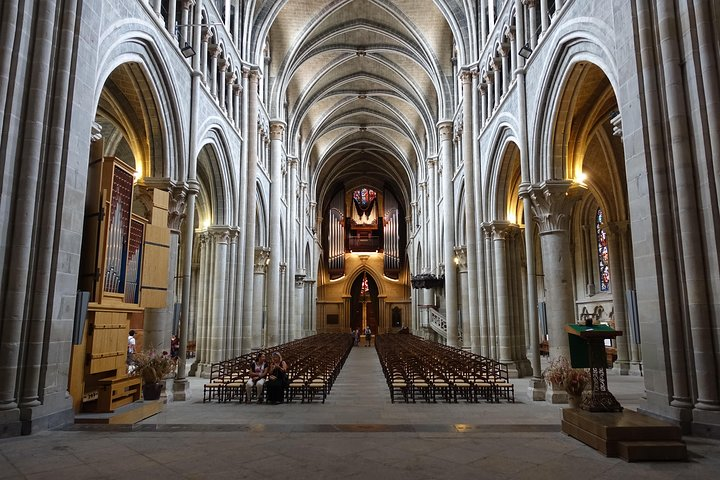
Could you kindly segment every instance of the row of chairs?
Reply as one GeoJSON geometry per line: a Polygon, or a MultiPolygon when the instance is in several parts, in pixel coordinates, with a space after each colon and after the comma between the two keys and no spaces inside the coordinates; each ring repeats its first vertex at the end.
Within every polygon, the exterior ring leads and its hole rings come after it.
{"type": "Polygon", "coordinates": [[[514,385],[509,381],[507,366],[494,360],[459,349],[424,340],[419,337],[411,335],[391,335],[379,335],[376,340],[376,348],[393,404],[397,398],[414,403],[419,399],[434,403],[439,399],[457,404],[458,397],[474,404],[483,399],[488,402],[499,403],[501,398],[514,403],[514,385]]]}
{"type": "MultiPolygon", "coordinates": [[[[299,397],[302,402],[312,402],[317,395],[324,402],[353,345],[352,335],[346,334],[320,334],[264,349],[263,351],[269,357],[271,352],[279,351],[288,365],[289,386],[285,390],[285,401],[290,402],[299,397]]],[[[226,402],[237,399],[241,402],[245,401],[246,385],[250,377],[250,369],[251,363],[259,352],[256,351],[210,365],[210,380],[204,385],[203,402],[211,401],[226,402]]],[[[256,389],[252,389],[253,395],[256,389]]]]}

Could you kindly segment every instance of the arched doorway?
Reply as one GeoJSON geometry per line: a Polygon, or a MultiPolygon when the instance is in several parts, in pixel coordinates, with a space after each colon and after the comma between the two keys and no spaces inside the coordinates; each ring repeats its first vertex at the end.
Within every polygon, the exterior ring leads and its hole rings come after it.
{"type": "Polygon", "coordinates": [[[350,291],[350,325],[352,330],[360,329],[364,330],[366,326],[369,326],[374,334],[378,334],[379,316],[378,287],[374,277],[366,272],[361,272],[353,282],[350,291]]]}

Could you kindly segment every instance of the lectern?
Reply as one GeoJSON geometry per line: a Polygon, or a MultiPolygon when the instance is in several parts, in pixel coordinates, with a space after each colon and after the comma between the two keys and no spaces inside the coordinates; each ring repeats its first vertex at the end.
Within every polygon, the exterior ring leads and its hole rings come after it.
{"type": "Polygon", "coordinates": [[[585,392],[579,407],[591,412],[621,412],[623,408],[607,388],[607,359],[605,349],[605,340],[621,336],[622,332],[605,325],[598,325],[586,326],[573,324],[566,325],[565,329],[569,336],[571,359],[571,367],[576,368],[589,368],[591,376],[591,392],[585,392]]]}

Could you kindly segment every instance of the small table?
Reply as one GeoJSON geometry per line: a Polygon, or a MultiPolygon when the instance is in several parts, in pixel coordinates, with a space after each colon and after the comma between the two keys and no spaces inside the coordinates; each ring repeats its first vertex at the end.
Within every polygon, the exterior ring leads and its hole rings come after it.
{"type": "Polygon", "coordinates": [[[605,325],[599,325],[587,326],[573,324],[565,326],[565,330],[569,335],[571,358],[571,367],[576,368],[590,368],[591,389],[590,396],[585,392],[579,408],[592,412],[621,412],[623,408],[607,388],[607,359],[605,349],[605,340],[621,336],[622,332],[605,325]]]}

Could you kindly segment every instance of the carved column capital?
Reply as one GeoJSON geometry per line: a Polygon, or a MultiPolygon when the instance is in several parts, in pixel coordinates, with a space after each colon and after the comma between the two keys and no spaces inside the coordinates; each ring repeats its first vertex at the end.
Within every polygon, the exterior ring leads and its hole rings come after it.
{"type": "Polygon", "coordinates": [[[571,180],[549,180],[532,187],[530,197],[532,204],[533,217],[538,224],[540,235],[561,231],[567,231],[569,227],[570,215],[575,202],[582,197],[586,190],[584,186],[571,180]]]}
{"type": "Polygon", "coordinates": [[[203,26],[201,30],[201,41],[204,43],[208,43],[213,36],[214,35],[212,29],[206,26],[203,26]]]}
{"type": "Polygon", "coordinates": [[[168,228],[179,231],[182,224],[186,216],[187,188],[183,185],[181,186],[175,186],[170,189],[168,212],[168,228]]]}
{"type": "Polygon", "coordinates": [[[270,122],[270,137],[271,141],[274,140],[282,140],[286,125],[283,121],[279,120],[274,120],[270,122]]]}
{"type": "Polygon", "coordinates": [[[471,70],[467,69],[462,69],[460,72],[459,76],[462,83],[466,85],[472,83],[473,73],[471,70]]]}
{"type": "Polygon", "coordinates": [[[504,241],[513,234],[514,225],[507,221],[501,220],[496,220],[490,223],[490,227],[492,231],[492,237],[494,241],[504,241]]]}
{"type": "Polygon", "coordinates": [[[222,52],[222,47],[218,44],[210,44],[208,48],[208,52],[210,56],[217,59],[220,55],[222,52]]]}
{"type": "Polygon", "coordinates": [[[255,247],[254,268],[254,274],[265,274],[267,269],[267,264],[269,260],[270,253],[270,249],[265,247],[255,247]]]}
{"type": "Polygon", "coordinates": [[[440,137],[440,141],[447,140],[451,140],[453,133],[453,121],[442,121],[438,122],[437,126],[440,137]]]}

